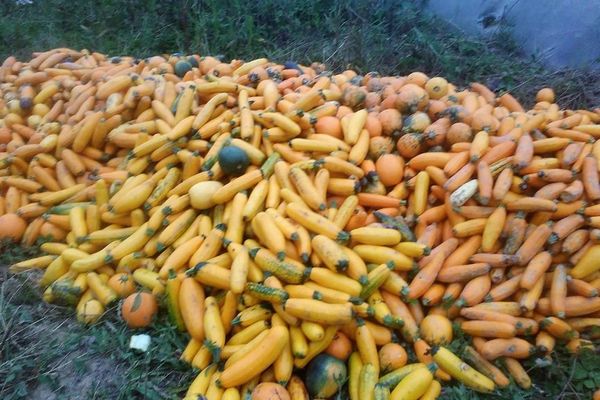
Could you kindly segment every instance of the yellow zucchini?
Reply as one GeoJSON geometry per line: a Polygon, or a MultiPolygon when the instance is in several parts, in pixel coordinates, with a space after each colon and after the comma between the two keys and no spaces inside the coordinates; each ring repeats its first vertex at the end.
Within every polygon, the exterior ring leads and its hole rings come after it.
{"type": "Polygon", "coordinates": [[[100,279],[99,275],[94,272],[88,272],[86,278],[87,276],[87,282],[91,290],[94,295],[104,306],[109,305],[118,299],[117,294],[107,285],[100,279]]]}
{"type": "Polygon", "coordinates": [[[362,290],[362,285],[356,281],[342,274],[334,272],[326,268],[311,268],[309,279],[322,286],[349,294],[351,296],[358,297],[362,290]]]}
{"type": "Polygon", "coordinates": [[[374,393],[378,378],[378,370],[372,364],[368,363],[364,363],[363,359],[363,364],[359,375],[358,398],[362,400],[375,400],[375,397],[374,393]]]}
{"type": "Polygon", "coordinates": [[[348,268],[349,260],[346,253],[343,248],[333,240],[323,235],[317,235],[312,238],[311,247],[328,268],[333,271],[343,272],[348,268]]]}
{"type": "Polygon", "coordinates": [[[282,326],[276,326],[271,328],[265,337],[254,349],[231,365],[225,368],[221,374],[218,381],[219,386],[225,388],[234,387],[246,383],[253,377],[261,373],[273,364],[282,351],[284,347],[288,342],[289,338],[288,330],[282,326]]]}
{"type": "Polygon", "coordinates": [[[203,321],[206,339],[206,344],[212,352],[213,362],[219,362],[221,351],[225,343],[225,339],[226,333],[220,317],[219,307],[216,300],[213,296],[208,296],[204,302],[204,314],[203,321]]]}
{"type": "Polygon", "coordinates": [[[272,253],[267,249],[256,247],[249,247],[249,254],[258,267],[263,271],[271,273],[283,281],[290,283],[302,283],[305,279],[305,274],[307,271],[303,264],[289,258],[285,258],[284,260],[280,260],[272,253]]]}
{"type": "Polygon", "coordinates": [[[245,344],[249,342],[261,333],[269,328],[270,324],[267,320],[259,320],[247,326],[229,338],[230,339],[226,342],[227,346],[233,346],[238,345],[245,344]]]}
{"type": "Polygon", "coordinates": [[[379,358],[375,341],[371,332],[362,319],[357,319],[357,329],[355,335],[356,345],[364,366],[370,364],[374,374],[377,378],[379,375],[380,367],[379,362],[379,358]]]}
{"type": "Polygon", "coordinates": [[[273,216],[265,212],[259,212],[252,220],[251,224],[253,232],[260,242],[276,255],[279,260],[283,260],[286,256],[285,247],[285,237],[277,225],[273,216]]]}
{"type": "MultiPolygon", "coordinates": [[[[429,366],[427,367],[416,368],[403,378],[397,385],[391,393],[390,400],[416,400],[426,393],[427,390],[433,380],[433,376],[429,366]]],[[[431,369],[436,370],[433,366],[431,369]]]]}
{"type": "Polygon", "coordinates": [[[490,392],[494,390],[495,386],[494,382],[490,379],[477,371],[464,362],[450,351],[443,347],[433,348],[433,360],[446,372],[469,387],[481,392],[490,392]]]}
{"type": "Polygon", "coordinates": [[[393,246],[400,243],[401,237],[400,232],[394,229],[366,227],[361,227],[350,231],[350,233],[352,240],[363,244],[381,246],[393,246]]]}
{"type": "Polygon", "coordinates": [[[342,304],[331,304],[311,299],[305,299],[291,298],[286,301],[284,308],[285,311],[298,318],[318,323],[330,325],[342,325],[351,321],[353,316],[352,307],[350,303],[342,304]]]}
{"type": "Polygon", "coordinates": [[[286,212],[288,216],[310,231],[326,236],[331,239],[344,242],[349,239],[349,234],[336,225],[331,221],[326,218],[295,203],[289,203],[286,207],[286,212]]]}
{"type": "Polygon", "coordinates": [[[360,379],[363,363],[359,353],[354,351],[350,356],[348,362],[348,392],[350,400],[363,400],[359,395],[360,379]]]}
{"type": "Polygon", "coordinates": [[[205,337],[203,320],[204,316],[204,299],[205,299],[203,287],[192,278],[186,278],[182,281],[179,293],[179,304],[185,327],[189,334],[200,343],[202,343],[205,337]]]}
{"type": "Polygon", "coordinates": [[[170,272],[165,287],[165,291],[167,307],[168,312],[170,321],[176,326],[178,330],[185,331],[185,324],[182,316],[180,307],[179,302],[179,296],[181,285],[181,281],[174,272],[170,272]]]}
{"type": "Polygon", "coordinates": [[[414,261],[405,255],[389,247],[369,245],[357,245],[352,248],[365,262],[370,263],[383,264],[388,262],[392,262],[396,270],[405,271],[411,270],[414,266],[414,261]]]}

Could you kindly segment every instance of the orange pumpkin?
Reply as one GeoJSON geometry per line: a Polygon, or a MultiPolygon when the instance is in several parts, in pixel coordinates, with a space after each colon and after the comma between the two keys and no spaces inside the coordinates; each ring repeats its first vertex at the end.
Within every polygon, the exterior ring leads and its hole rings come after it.
{"type": "Polygon", "coordinates": [[[396,92],[402,87],[406,84],[408,83],[406,77],[391,77],[390,83],[396,92]]]}
{"type": "Polygon", "coordinates": [[[333,116],[325,116],[318,119],[314,126],[316,133],[322,134],[326,134],[341,139],[343,136],[342,131],[341,124],[339,119],[333,116]]]}
{"type": "Polygon", "coordinates": [[[499,125],[498,120],[489,112],[483,108],[480,108],[472,114],[471,125],[472,130],[477,132],[483,130],[490,132],[496,131],[499,125]]]}
{"type": "Polygon", "coordinates": [[[365,78],[368,78],[368,81],[366,83],[366,87],[369,92],[379,92],[384,88],[384,84],[380,78],[373,76],[366,75],[365,78]]]}
{"type": "Polygon", "coordinates": [[[381,95],[380,97],[379,93],[374,92],[370,92],[366,95],[365,102],[365,107],[369,110],[371,110],[378,106],[381,100],[381,95]]]}
{"type": "Polygon", "coordinates": [[[343,361],[347,360],[352,352],[352,343],[348,337],[342,332],[338,331],[335,335],[332,341],[325,351],[326,353],[339,359],[343,361]]]}
{"type": "Polygon", "coordinates": [[[397,142],[397,149],[400,155],[406,158],[412,158],[421,152],[422,135],[413,133],[407,133],[401,137],[397,142]]]}
{"type": "Polygon", "coordinates": [[[392,141],[390,137],[381,136],[377,136],[370,139],[369,148],[369,155],[375,159],[384,154],[390,153],[393,149],[393,145],[392,141]]]}
{"type": "Polygon", "coordinates": [[[156,299],[153,295],[147,292],[138,292],[130,295],[123,301],[121,309],[121,316],[130,328],[140,328],[147,327],[152,322],[153,318],[158,311],[158,307],[156,299]]]}
{"type": "Polygon", "coordinates": [[[159,70],[161,74],[170,73],[174,73],[174,69],[172,64],[169,64],[168,62],[164,62],[158,65],[158,70],[159,70]]]}
{"type": "Polygon", "coordinates": [[[7,213],[7,214],[0,216],[0,239],[11,239],[15,241],[20,241],[27,227],[27,223],[21,218],[17,215],[13,213],[7,213]]]}
{"type": "Polygon", "coordinates": [[[403,113],[411,113],[416,111],[425,109],[429,101],[429,97],[426,91],[421,87],[411,83],[406,83],[399,91],[396,101],[396,107],[403,113]]]}
{"type": "Polygon", "coordinates": [[[446,137],[447,142],[451,145],[456,143],[467,142],[471,142],[473,138],[472,130],[470,126],[466,124],[461,122],[453,123],[448,130],[446,137]]]}
{"type": "Polygon", "coordinates": [[[536,97],[536,102],[543,102],[554,103],[555,101],[555,94],[552,88],[542,88],[537,92],[536,97]]]}
{"type": "Polygon", "coordinates": [[[348,69],[348,70],[343,71],[342,74],[348,78],[349,80],[357,76],[357,73],[353,70],[348,69]]]}
{"type": "Polygon", "coordinates": [[[425,86],[429,79],[427,75],[422,72],[417,71],[409,74],[406,78],[406,83],[414,84],[421,87],[425,86]]]}
{"type": "Polygon", "coordinates": [[[445,78],[439,77],[436,77],[429,79],[425,85],[425,88],[430,98],[435,100],[439,99],[444,96],[448,93],[448,83],[445,78]]]}
{"type": "Polygon", "coordinates": [[[341,88],[344,86],[349,79],[344,75],[343,74],[333,75],[332,82],[333,82],[341,88]]]}
{"type": "Polygon", "coordinates": [[[131,275],[127,273],[118,273],[109,278],[108,284],[115,292],[120,298],[124,298],[134,293],[136,289],[135,284],[131,275]]]}
{"type": "Polygon", "coordinates": [[[210,56],[205,56],[207,57],[203,57],[199,64],[201,74],[205,75],[212,69],[221,62],[217,58],[210,56]]]}
{"type": "Polygon", "coordinates": [[[370,113],[367,117],[364,128],[369,132],[370,137],[381,136],[382,132],[382,126],[377,113],[370,113]]]}
{"type": "Polygon", "coordinates": [[[379,113],[378,117],[382,127],[382,131],[383,135],[387,136],[391,136],[395,132],[400,131],[402,127],[402,117],[399,111],[393,108],[389,108],[384,110],[379,113]]]}
{"type": "Polygon", "coordinates": [[[396,94],[396,90],[391,84],[387,83],[386,84],[386,85],[381,92],[382,96],[383,99],[387,99],[387,98],[396,94]]]}
{"type": "Polygon", "coordinates": [[[452,341],[453,335],[452,324],[449,319],[441,315],[434,314],[432,315],[428,315],[421,321],[420,328],[421,336],[429,345],[449,343],[452,341]]]}
{"type": "Polygon", "coordinates": [[[437,119],[446,108],[446,103],[440,100],[430,100],[427,108],[427,112],[430,118],[433,119],[437,119]]]}
{"type": "Polygon", "coordinates": [[[164,57],[160,56],[152,56],[147,60],[147,64],[151,67],[156,67],[160,65],[161,64],[166,62],[166,60],[164,57]]]}
{"type": "Polygon", "coordinates": [[[68,233],[53,224],[49,222],[44,222],[40,229],[40,236],[45,237],[49,237],[56,241],[61,241],[65,239],[67,234],[68,233]]]}
{"type": "Polygon", "coordinates": [[[397,98],[397,93],[393,93],[383,99],[380,104],[380,110],[393,109],[395,109],[396,100],[397,98]]]}
{"type": "Polygon", "coordinates": [[[342,95],[341,102],[351,108],[356,110],[359,106],[363,105],[366,98],[367,93],[364,89],[354,86],[349,86],[343,91],[342,95]]]}
{"type": "Polygon", "coordinates": [[[388,372],[402,367],[406,364],[408,360],[408,356],[406,351],[400,344],[394,343],[388,343],[381,347],[378,353],[379,357],[380,366],[383,372],[388,372]]]}
{"type": "Polygon", "coordinates": [[[290,396],[287,390],[282,386],[278,384],[271,382],[263,382],[256,386],[252,392],[251,400],[291,400],[290,396]]]}
{"type": "Polygon", "coordinates": [[[404,160],[400,156],[392,154],[383,154],[376,160],[376,169],[381,183],[386,186],[394,186],[401,182],[404,174],[404,160]]]}

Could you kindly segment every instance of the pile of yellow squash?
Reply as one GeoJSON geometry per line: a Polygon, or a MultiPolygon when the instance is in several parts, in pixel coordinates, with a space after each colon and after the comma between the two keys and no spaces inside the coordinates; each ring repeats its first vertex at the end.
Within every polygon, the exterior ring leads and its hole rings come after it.
{"type": "Polygon", "coordinates": [[[600,323],[600,181],[600,110],[561,110],[551,89],[543,88],[529,111],[507,92],[499,96],[480,82],[463,88],[419,72],[391,77],[347,71],[335,74],[321,65],[277,64],[266,59],[224,61],[208,56],[109,57],[93,52],[60,48],[34,54],[27,62],[9,56],[0,67],[0,237],[31,245],[40,237],[51,238],[41,246],[45,255],[10,266],[12,272],[43,269],[40,285],[46,301],[74,306],[79,321],[94,324],[117,299],[132,296],[123,315],[130,327],[148,326],[156,310],[155,298],[189,342],[180,357],[200,371],[184,397],[188,399],[284,399],[328,398],[338,392],[345,378],[334,380],[325,361],[308,384],[302,377],[311,360],[325,353],[344,363],[335,369],[347,375],[350,400],[435,399],[446,381],[457,380],[476,391],[489,392],[508,386],[511,378],[525,389],[533,384],[519,360],[537,356],[551,361],[555,345],[566,345],[573,353],[592,346],[600,323]],[[452,322],[473,339],[460,358],[447,348],[453,337],[452,322]],[[406,357],[408,346],[417,359],[406,357]]]}

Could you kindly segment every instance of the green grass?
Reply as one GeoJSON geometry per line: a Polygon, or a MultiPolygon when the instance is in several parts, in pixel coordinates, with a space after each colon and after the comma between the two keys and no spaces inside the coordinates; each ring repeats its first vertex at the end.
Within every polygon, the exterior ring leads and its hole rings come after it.
{"type": "Polygon", "coordinates": [[[600,96],[599,73],[580,70],[548,71],[534,61],[523,59],[510,36],[510,28],[500,29],[496,35],[486,40],[467,38],[439,19],[421,10],[419,1],[383,0],[351,0],[341,1],[319,0],[309,3],[298,0],[261,0],[250,2],[235,0],[224,2],[216,0],[110,0],[104,1],[80,0],[74,8],[69,0],[37,1],[30,5],[17,5],[12,1],[0,2],[0,59],[13,53],[26,60],[32,52],[60,46],[91,49],[113,55],[132,54],[141,57],[162,53],[178,52],[219,55],[227,59],[237,58],[251,59],[265,56],[278,61],[294,60],[304,63],[319,61],[336,70],[352,67],[362,73],[377,71],[383,74],[406,74],[415,70],[441,75],[460,85],[479,80],[498,91],[510,90],[530,106],[535,92],[543,86],[555,87],[561,105],[571,107],[597,107],[600,96]]]}

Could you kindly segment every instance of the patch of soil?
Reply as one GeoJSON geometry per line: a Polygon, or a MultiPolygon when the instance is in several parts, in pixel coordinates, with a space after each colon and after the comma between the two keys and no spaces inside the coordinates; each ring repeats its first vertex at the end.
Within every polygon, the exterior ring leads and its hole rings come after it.
{"type": "Polygon", "coordinates": [[[46,400],[79,399],[86,398],[88,399],[97,398],[97,394],[101,387],[102,397],[109,393],[114,393],[114,397],[107,398],[116,398],[120,387],[123,383],[122,376],[119,372],[119,366],[115,366],[114,361],[108,358],[98,356],[84,360],[82,363],[80,359],[85,353],[85,349],[83,348],[77,351],[68,353],[65,357],[60,360],[60,364],[53,373],[56,377],[56,384],[59,388],[53,388],[52,385],[42,382],[38,384],[32,390],[29,398],[33,400],[46,400]]]}
{"type": "Polygon", "coordinates": [[[72,314],[61,307],[53,306],[42,302],[38,290],[35,285],[40,274],[23,274],[8,277],[5,273],[5,267],[0,269],[0,399],[21,398],[21,394],[32,400],[49,400],[106,398],[110,399],[117,398],[120,388],[125,384],[121,367],[107,354],[99,354],[89,349],[96,339],[74,320],[72,314]]]}

